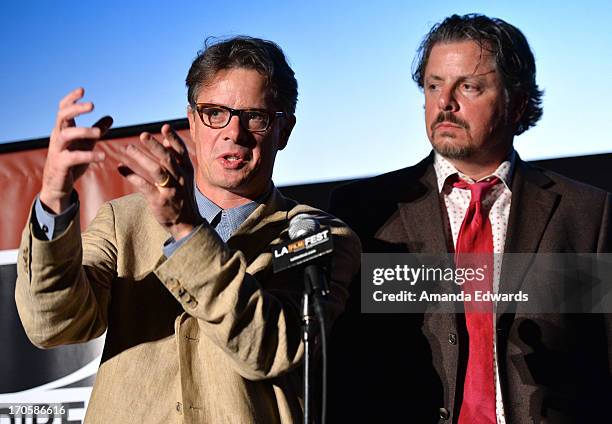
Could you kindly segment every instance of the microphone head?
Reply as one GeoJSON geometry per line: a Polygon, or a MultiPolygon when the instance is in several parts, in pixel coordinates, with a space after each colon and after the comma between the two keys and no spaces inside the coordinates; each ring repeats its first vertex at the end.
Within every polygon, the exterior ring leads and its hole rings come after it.
{"type": "Polygon", "coordinates": [[[303,213],[299,214],[292,218],[289,224],[288,233],[291,240],[294,240],[298,238],[315,232],[319,230],[320,226],[318,222],[315,218],[307,214],[303,213]]]}

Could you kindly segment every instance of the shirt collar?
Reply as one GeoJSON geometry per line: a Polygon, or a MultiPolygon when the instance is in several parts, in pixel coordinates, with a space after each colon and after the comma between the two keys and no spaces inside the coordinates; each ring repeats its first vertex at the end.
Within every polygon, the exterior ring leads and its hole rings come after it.
{"type": "MultiPolygon", "coordinates": [[[[250,202],[233,208],[227,209],[225,211],[229,218],[229,222],[234,223],[236,228],[231,229],[234,230],[247,219],[247,218],[263,201],[274,187],[274,185],[271,181],[270,189],[261,196],[250,202]]],[[[219,213],[223,211],[223,209],[206,197],[199,189],[196,184],[195,189],[195,198],[200,215],[209,223],[211,223],[219,213]]]]}
{"type": "MultiPolygon", "coordinates": [[[[449,161],[435,151],[434,156],[434,168],[436,173],[438,189],[441,193],[445,183],[450,176],[457,174],[462,179],[470,183],[476,182],[468,176],[458,171],[449,161]]],[[[495,176],[501,180],[509,191],[510,190],[512,177],[516,159],[516,151],[513,149],[506,159],[498,167],[493,173],[480,179],[479,181],[495,176]]]]}

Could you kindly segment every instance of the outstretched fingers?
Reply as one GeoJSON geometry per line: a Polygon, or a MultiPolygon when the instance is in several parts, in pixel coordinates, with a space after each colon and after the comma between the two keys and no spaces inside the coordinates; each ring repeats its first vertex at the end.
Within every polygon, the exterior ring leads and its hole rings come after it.
{"type": "Polygon", "coordinates": [[[163,124],[161,131],[163,138],[163,143],[166,148],[170,148],[179,155],[183,162],[190,162],[189,153],[187,147],[185,143],[181,138],[169,124],[163,124]]]}

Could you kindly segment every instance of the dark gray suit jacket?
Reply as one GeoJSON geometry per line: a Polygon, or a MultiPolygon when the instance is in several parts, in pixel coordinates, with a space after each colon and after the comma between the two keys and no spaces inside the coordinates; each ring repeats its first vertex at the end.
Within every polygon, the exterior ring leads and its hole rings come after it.
{"type": "MultiPolygon", "coordinates": [[[[464,318],[462,314],[360,314],[360,284],[357,279],[352,286],[347,311],[336,325],[332,336],[330,376],[330,422],[397,422],[418,423],[457,422],[467,355],[468,342],[464,318]]],[[[507,423],[606,422],[610,416],[607,408],[611,400],[612,327],[608,316],[504,313],[497,316],[499,374],[507,423]]],[[[361,238],[364,252],[446,253],[454,251],[438,189],[431,155],[417,165],[349,184],[336,190],[331,198],[331,211],[355,230],[361,238]]],[[[512,183],[512,201],[505,246],[505,253],[574,252],[612,252],[612,206],[610,194],[529,165],[518,158],[512,183]]],[[[501,292],[511,291],[521,284],[524,270],[520,266],[502,267],[501,292]]]]}

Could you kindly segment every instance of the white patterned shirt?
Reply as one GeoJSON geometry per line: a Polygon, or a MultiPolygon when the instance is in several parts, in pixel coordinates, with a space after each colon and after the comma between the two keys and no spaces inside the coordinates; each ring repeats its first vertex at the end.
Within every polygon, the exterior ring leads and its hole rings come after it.
{"type": "MultiPolygon", "coordinates": [[[[511,184],[516,154],[514,149],[507,159],[491,174],[477,181],[460,172],[447,160],[435,152],[434,157],[434,168],[436,173],[438,189],[443,196],[453,241],[453,245],[456,246],[458,235],[469,205],[471,194],[470,190],[454,188],[447,178],[456,174],[463,180],[469,183],[479,182],[495,176],[502,182],[489,189],[482,201],[482,207],[484,211],[489,211],[489,219],[491,223],[493,239],[494,265],[493,286],[494,293],[498,293],[501,268],[501,261],[505,243],[511,202],[511,184]]],[[[494,358],[496,394],[496,412],[498,424],[505,424],[505,420],[497,359],[497,343],[494,339],[494,358]]],[[[492,325],[496,325],[495,318],[492,325]]],[[[493,333],[496,338],[495,327],[493,333]]]]}

